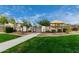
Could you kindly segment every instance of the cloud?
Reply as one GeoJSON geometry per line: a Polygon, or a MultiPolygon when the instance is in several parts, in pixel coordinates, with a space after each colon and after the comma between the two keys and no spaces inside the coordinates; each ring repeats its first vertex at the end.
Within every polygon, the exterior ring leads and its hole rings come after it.
{"type": "Polygon", "coordinates": [[[37,20],[38,20],[45,16],[47,14],[43,13],[41,14],[36,14],[32,16],[28,16],[20,17],[17,19],[20,20],[25,19],[29,21],[33,24],[36,24],[37,20]]]}
{"type": "MultiPolygon", "coordinates": [[[[18,13],[15,14],[19,14],[22,13],[22,14],[21,16],[23,16],[23,17],[18,16],[20,17],[17,19],[20,20],[24,18],[24,19],[28,19],[30,21],[34,23],[38,20],[42,18],[46,18],[51,21],[56,20],[61,20],[67,23],[75,24],[79,23],[79,14],[78,9],[79,11],[79,6],[63,6],[58,10],[54,11],[56,12],[44,13],[38,14],[38,13],[34,15],[30,16],[31,15],[27,16],[29,15],[25,16],[24,16],[23,15],[24,14],[27,14],[27,12],[31,13],[28,11],[32,11],[33,10],[32,7],[27,7],[27,9],[23,6],[13,6],[12,8],[14,12],[18,12],[18,13]],[[19,12],[17,11],[21,11],[19,12]]],[[[11,14],[9,11],[2,13],[8,16],[12,15],[11,14]]],[[[11,8],[10,7],[10,9],[11,9],[11,8]]],[[[34,14],[34,11],[33,12],[34,14]]]]}
{"type": "Polygon", "coordinates": [[[65,7],[64,5],[61,9],[56,11],[57,12],[52,13],[52,12],[47,15],[47,17],[50,21],[57,20],[61,20],[67,23],[74,24],[78,24],[79,22],[79,14],[78,9],[75,8],[78,7],[79,7],[79,6],[75,6],[73,7],[69,6],[71,7],[67,6],[65,7]]]}
{"type": "Polygon", "coordinates": [[[28,10],[32,11],[32,8],[30,7],[29,6],[28,10]]]}
{"type": "Polygon", "coordinates": [[[6,12],[2,14],[9,16],[11,15],[11,14],[7,12],[6,12]]]}
{"type": "Polygon", "coordinates": [[[11,15],[10,11],[6,11],[6,12],[1,13],[1,15],[11,16],[11,15]]]}
{"type": "Polygon", "coordinates": [[[45,16],[47,14],[43,13],[41,14],[37,14],[33,16],[30,17],[30,19],[34,19],[35,20],[40,19],[40,18],[45,16]]]}
{"type": "Polygon", "coordinates": [[[79,5],[77,5],[76,8],[79,8],[79,5]]]}
{"type": "Polygon", "coordinates": [[[52,14],[52,17],[54,17],[53,20],[61,20],[65,22],[66,23],[74,24],[78,24],[79,22],[79,14],[73,13],[75,12],[71,13],[73,12],[63,12],[59,13],[53,16],[52,14]]]}
{"type": "MultiPolygon", "coordinates": [[[[28,17],[24,16],[26,17],[21,17],[27,19],[34,23],[38,20],[42,18],[46,18],[51,21],[56,20],[61,20],[67,23],[74,24],[75,24],[79,23],[79,13],[76,8],[78,8],[79,6],[64,6],[58,10],[54,12],[46,13],[38,14],[38,13],[32,16],[26,16],[28,17]]],[[[33,9],[29,7],[29,10],[31,10],[33,9]]]]}
{"type": "Polygon", "coordinates": [[[65,21],[68,23],[75,24],[79,23],[79,14],[75,14],[73,13],[71,14],[70,12],[69,14],[64,16],[63,19],[65,21]]]}

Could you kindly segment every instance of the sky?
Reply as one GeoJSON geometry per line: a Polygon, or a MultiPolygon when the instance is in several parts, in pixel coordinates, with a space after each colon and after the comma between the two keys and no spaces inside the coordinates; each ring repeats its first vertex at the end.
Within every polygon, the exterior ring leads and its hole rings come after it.
{"type": "Polygon", "coordinates": [[[44,19],[48,19],[49,21],[58,20],[63,21],[67,23],[74,24],[78,24],[79,22],[79,5],[0,5],[0,14],[2,14],[6,15],[10,17],[14,17],[17,21],[21,21],[22,19],[26,19],[32,22],[39,21],[37,20],[44,19]]]}

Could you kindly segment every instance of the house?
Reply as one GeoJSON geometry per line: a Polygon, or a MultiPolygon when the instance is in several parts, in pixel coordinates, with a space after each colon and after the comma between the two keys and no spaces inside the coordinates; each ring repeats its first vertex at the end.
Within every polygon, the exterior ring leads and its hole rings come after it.
{"type": "Polygon", "coordinates": [[[51,32],[53,30],[57,32],[60,31],[60,32],[64,32],[64,30],[66,26],[65,22],[59,20],[55,20],[50,22],[50,26],[41,26],[41,32],[51,32]]]}
{"type": "Polygon", "coordinates": [[[4,28],[4,25],[0,24],[0,32],[3,32],[4,28]]]}
{"type": "Polygon", "coordinates": [[[7,27],[11,27],[14,28],[15,25],[11,23],[7,23],[3,26],[7,27]]]}
{"type": "Polygon", "coordinates": [[[61,30],[63,33],[63,29],[64,29],[66,25],[65,26],[65,22],[57,20],[52,21],[50,23],[49,30],[52,31],[50,30],[55,30],[57,32],[59,30],[61,30]]]}

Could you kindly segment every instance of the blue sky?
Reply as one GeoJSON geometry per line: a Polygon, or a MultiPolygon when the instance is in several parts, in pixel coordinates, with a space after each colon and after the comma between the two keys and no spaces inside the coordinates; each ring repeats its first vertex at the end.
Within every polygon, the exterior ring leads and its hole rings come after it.
{"type": "Polygon", "coordinates": [[[45,18],[46,18],[50,21],[56,20],[60,20],[65,22],[68,23],[75,24],[79,23],[79,6],[77,5],[0,5],[0,14],[5,14],[5,15],[14,17],[16,20],[20,20],[24,18],[33,22],[34,22],[40,19],[45,18]]]}

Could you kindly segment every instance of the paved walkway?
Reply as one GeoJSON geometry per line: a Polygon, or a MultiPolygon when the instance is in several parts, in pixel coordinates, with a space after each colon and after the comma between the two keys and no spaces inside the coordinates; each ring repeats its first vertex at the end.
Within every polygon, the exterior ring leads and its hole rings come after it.
{"type": "Polygon", "coordinates": [[[0,44],[0,52],[6,51],[5,50],[17,45],[23,42],[36,36],[41,33],[31,33],[33,34],[26,35],[22,37],[11,40],[1,43],[0,44]]]}

